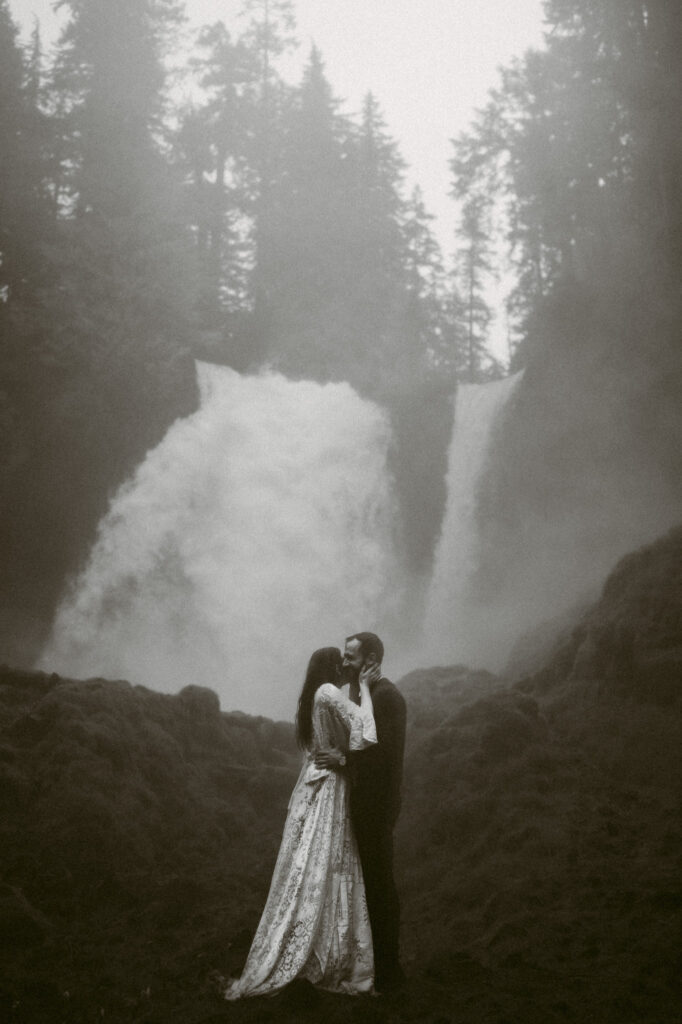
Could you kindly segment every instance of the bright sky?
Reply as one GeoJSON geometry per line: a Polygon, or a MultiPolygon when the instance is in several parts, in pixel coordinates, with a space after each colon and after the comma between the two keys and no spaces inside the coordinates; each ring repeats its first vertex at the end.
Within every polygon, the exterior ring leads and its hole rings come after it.
{"type": "MultiPolygon", "coordinates": [[[[451,139],[468,126],[476,108],[484,105],[489,89],[497,83],[497,68],[542,42],[542,0],[294,0],[300,48],[286,75],[296,81],[313,42],[321,49],[331,86],[348,114],[359,111],[363,95],[371,89],[381,104],[390,133],[396,139],[409,166],[408,183],[421,185],[429,211],[437,216],[433,225],[446,257],[454,250],[453,234],[457,211],[449,197],[451,139]]],[[[243,0],[186,0],[185,6],[191,24],[198,25],[221,20],[232,26],[243,0]]],[[[34,15],[40,19],[46,41],[55,38],[54,0],[9,0],[16,21],[28,28],[34,15]]]]}
{"type": "Polygon", "coordinates": [[[541,0],[298,0],[299,34],[305,56],[312,40],[319,46],[326,61],[328,77],[337,95],[347,101],[347,111],[358,111],[364,93],[373,90],[381,105],[389,128],[409,166],[408,179],[423,188],[429,210],[437,216],[437,233],[446,254],[453,248],[452,235],[456,212],[449,195],[450,179],[448,164],[451,154],[450,140],[469,125],[474,109],[485,104],[488,90],[497,82],[497,68],[542,40],[541,0]]]}

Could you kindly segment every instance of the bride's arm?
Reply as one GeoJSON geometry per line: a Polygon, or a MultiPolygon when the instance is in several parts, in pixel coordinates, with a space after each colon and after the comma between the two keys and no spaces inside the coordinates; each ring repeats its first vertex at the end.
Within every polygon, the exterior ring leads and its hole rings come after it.
{"type": "Polygon", "coordinates": [[[354,738],[352,730],[349,745],[349,750],[359,750],[377,743],[376,723],[374,717],[372,700],[369,685],[370,681],[379,675],[378,667],[374,665],[362,669],[359,677],[360,705],[356,705],[350,701],[348,701],[355,714],[359,716],[362,726],[360,741],[354,743],[354,738]]]}
{"type": "Polygon", "coordinates": [[[321,687],[318,692],[319,700],[328,705],[349,730],[348,750],[343,751],[336,749],[317,751],[315,758],[315,765],[320,768],[334,769],[345,766],[347,752],[363,750],[377,743],[377,734],[369,683],[376,673],[374,666],[362,671],[360,678],[360,705],[353,703],[331,684],[321,687]]]}

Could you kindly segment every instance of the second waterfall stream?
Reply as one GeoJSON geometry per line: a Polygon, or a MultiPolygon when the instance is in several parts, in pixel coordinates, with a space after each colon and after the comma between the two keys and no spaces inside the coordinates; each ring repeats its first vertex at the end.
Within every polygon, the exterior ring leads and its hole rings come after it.
{"type": "MultiPolygon", "coordinates": [[[[84,570],[73,582],[58,611],[40,666],[69,676],[119,678],[171,693],[193,682],[218,691],[223,708],[291,719],[309,653],[318,646],[341,645],[346,634],[369,627],[385,637],[392,674],[413,660],[401,647],[401,621],[417,612],[409,603],[413,588],[396,547],[398,513],[387,461],[391,435],[386,415],[378,406],[358,396],[349,385],[293,381],[272,372],[243,377],[229,368],[198,363],[201,406],[191,417],[177,421],[112,500],[84,570]]],[[[453,646],[463,587],[476,558],[475,494],[494,420],[513,389],[514,377],[492,384],[460,388],[448,480],[448,503],[426,611],[424,655],[434,664],[458,655],[453,646]]]]}

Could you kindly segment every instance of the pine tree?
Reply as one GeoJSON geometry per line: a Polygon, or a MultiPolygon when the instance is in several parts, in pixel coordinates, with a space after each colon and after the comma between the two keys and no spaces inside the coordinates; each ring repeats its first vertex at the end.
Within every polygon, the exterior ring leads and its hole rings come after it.
{"type": "Polygon", "coordinates": [[[295,34],[296,23],[293,5],[290,0],[245,0],[241,13],[242,18],[247,19],[247,25],[242,38],[244,42],[257,57],[262,99],[267,106],[268,92],[278,85],[279,79],[276,68],[277,59],[297,45],[295,34]]]}
{"type": "Polygon", "coordinates": [[[193,370],[184,353],[188,279],[193,275],[170,203],[167,174],[158,139],[161,129],[161,34],[167,12],[141,0],[128,0],[123,4],[73,2],[54,71],[43,88],[45,110],[49,111],[55,145],[48,147],[40,136],[49,169],[41,174],[47,191],[59,199],[58,216],[42,237],[40,250],[48,271],[22,317],[24,327],[13,335],[24,347],[18,363],[23,375],[17,385],[30,409],[25,467],[12,486],[17,506],[23,510],[13,541],[30,600],[42,616],[67,573],[75,568],[106,506],[108,496],[178,415],[189,410],[195,400],[193,370]],[[32,573],[45,582],[39,593],[31,590],[32,573]],[[62,174],[53,174],[57,155],[62,162],[62,174]]]}
{"type": "Polygon", "coordinates": [[[295,17],[291,0],[245,0],[240,14],[246,26],[241,38],[251,54],[257,70],[258,91],[255,115],[252,123],[250,161],[255,175],[254,190],[253,223],[251,237],[254,264],[251,276],[250,302],[253,310],[245,340],[252,353],[252,363],[259,363],[271,348],[275,330],[275,312],[270,291],[270,269],[271,235],[275,217],[272,205],[273,184],[281,170],[284,122],[292,101],[292,91],[281,79],[277,67],[278,59],[298,45],[295,36],[295,17]]]}
{"type": "Polygon", "coordinates": [[[434,217],[427,211],[420,188],[416,186],[410,197],[403,222],[407,298],[406,333],[411,335],[410,347],[413,361],[413,372],[418,376],[434,376],[453,381],[456,351],[446,315],[447,283],[440,247],[430,227],[434,217]]]}
{"type": "Polygon", "coordinates": [[[489,202],[486,197],[473,193],[464,204],[457,234],[461,244],[457,252],[458,274],[464,306],[466,339],[465,343],[466,359],[466,378],[470,384],[485,376],[486,367],[491,362],[487,346],[489,324],[492,319],[492,312],[485,298],[486,285],[493,270],[492,253],[488,226],[489,202]]]}
{"type": "Polygon", "coordinates": [[[384,400],[408,372],[412,355],[406,348],[404,317],[408,301],[407,268],[407,242],[403,229],[407,206],[402,192],[405,166],[397,145],[389,133],[377,100],[370,92],[364,100],[360,124],[356,132],[352,158],[354,185],[349,208],[349,249],[353,270],[354,320],[352,333],[354,344],[353,360],[362,368],[360,374],[373,395],[384,400]]]}
{"type": "Polygon", "coordinates": [[[282,121],[282,143],[277,174],[273,174],[268,202],[259,212],[258,282],[267,302],[269,317],[267,332],[269,358],[289,372],[328,379],[348,376],[346,341],[348,336],[347,247],[348,224],[346,219],[350,190],[347,159],[349,124],[341,114],[326,77],[320,52],[313,46],[301,83],[282,121]]]}
{"type": "MultiPolygon", "coordinates": [[[[632,201],[646,213],[642,218],[656,234],[655,245],[666,249],[676,260],[682,250],[680,223],[679,181],[682,164],[682,143],[676,125],[682,100],[682,72],[679,55],[682,38],[682,7],[669,0],[600,0],[599,4],[583,0],[547,0],[546,19],[551,31],[550,55],[563,57],[575,76],[577,67],[588,82],[574,120],[591,112],[590,156],[592,168],[599,172],[602,203],[618,186],[624,201],[617,212],[622,214],[632,201]],[[603,159],[595,159],[601,142],[603,159]]],[[[575,78],[566,91],[575,92],[575,78]]]]}
{"type": "Polygon", "coordinates": [[[3,131],[3,142],[0,151],[0,299],[5,305],[35,287],[37,280],[45,270],[45,262],[40,252],[50,217],[44,178],[46,169],[43,141],[45,130],[44,121],[39,106],[39,91],[36,47],[39,42],[34,34],[32,60],[25,61],[18,39],[18,31],[11,18],[6,0],[0,0],[0,121],[3,131]]]}
{"type": "MultiPolygon", "coordinates": [[[[55,244],[54,210],[47,183],[49,156],[47,149],[50,133],[40,106],[40,88],[38,59],[38,37],[35,31],[28,56],[19,45],[17,29],[10,16],[6,0],[0,0],[0,124],[3,130],[3,144],[0,150],[0,378],[0,405],[4,405],[7,417],[16,425],[27,420],[29,410],[35,411],[32,387],[39,373],[37,368],[48,347],[41,338],[45,325],[41,318],[42,295],[55,281],[55,272],[49,253],[55,244]]],[[[8,440],[6,458],[12,462],[10,432],[5,435],[8,440]]]]}
{"type": "Polygon", "coordinates": [[[59,432],[55,391],[59,352],[52,336],[53,314],[48,297],[58,286],[59,261],[54,256],[56,247],[55,212],[48,188],[50,129],[41,106],[38,32],[26,53],[21,46],[6,0],[0,0],[0,126],[3,135],[0,150],[0,505],[3,509],[0,531],[3,571],[0,582],[0,642],[14,657],[33,657],[35,649],[23,650],[19,638],[28,621],[32,623],[49,613],[59,580],[59,554],[55,540],[54,492],[60,464],[53,460],[53,437],[59,432]]]}
{"type": "Polygon", "coordinates": [[[163,127],[165,73],[162,60],[170,33],[179,23],[180,11],[174,0],[124,0],[114,5],[103,0],[64,0],[70,16],[62,34],[52,87],[62,100],[68,208],[63,230],[65,240],[64,271],[68,284],[60,314],[61,329],[74,335],[72,377],[79,382],[85,372],[107,381],[107,396],[100,394],[102,421],[76,402],[84,439],[97,447],[110,444],[109,472],[118,464],[120,473],[127,471],[132,453],[161,433],[173,412],[182,406],[185,371],[182,364],[191,301],[192,265],[178,210],[172,179],[159,142],[163,127]]]}
{"type": "Polygon", "coordinates": [[[370,260],[378,259],[377,272],[386,276],[387,280],[395,280],[404,264],[405,254],[401,226],[406,207],[402,192],[405,164],[394,141],[388,133],[380,106],[372,93],[368,93],[364,101],[357,146],[358,151],[357,162],[358,173],[357,200],[358,217],[365,228],[360,237],[370,260]]]}
{"type": "Polygon", "coordinates": [[[399,500],[401,530],[405,561],[415,573],[427,573],[445,505],[445,483],[447,452],[451,434],[456,344],[446,316],[446,281],[440,249],[431,230],[432,217],[427,211],[420,189],[415,187],[400,217],[403,250],[401,272],[394,284],[400,313],[394,326],[393,351],[396,365],[382,370],[382,400],[389,409],[395,443],[390,459],[399,500]]]}
{"type": "Polygon", "coordinates": [[[651,5],[634,0],[622,3],[611,0],[553,0],[545,5],[549,32],[545,50],[531,52],[502,72],[502,82],[470,131],[457,141],[453,163],[456,195],[461,196],[473,190],[495,196],[503,203],[507,236],[518,282],[508,304],[522,332],[534,313],[560,282],[594,279],[612,259],[615,245],[631,249],[635,240],[622,234],[629,218],[628,234],[638,231],[630,215],[634,205],[643,211],[643,221],[658,223],[657,250],[672,243],[668,226],[677,209],[675,177],[681,162],[678,132],[672,132],[674,96],[682,100],[682,78],[669,41],[682,39],[682,15],[664,2],[651,5]],[[660,37],[661,21],[665,24],[665,44],[660,37]]]}
{"type": "Polygon", "coordinates": [[[252,134],[258,108],[258,66],[253,54],[242,40],[234,40],[222,22],[201,29],[197,43],[199,54],[190,62],[204,100],[200,107],[192,106],[182,116],[176,144],[186,181],[186,208],[195,238],[199,267],[199,320],[207,327],[221,327],[229,332],[230,316],[244,310],[248,304],[248,272],[250,243],[248,222],[255,212],[256,180],[252,134]]]}

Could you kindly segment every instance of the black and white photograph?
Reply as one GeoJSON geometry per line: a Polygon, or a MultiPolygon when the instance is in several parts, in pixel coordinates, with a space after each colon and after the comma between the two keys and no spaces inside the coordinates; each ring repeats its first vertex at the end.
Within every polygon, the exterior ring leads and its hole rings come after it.
{"type": "Polygon", "coordinates": [[[0,1020],[24,1024],[680,1024],[682,1005],[682,10],[679,0],[0,0],[0,1020]]]}

